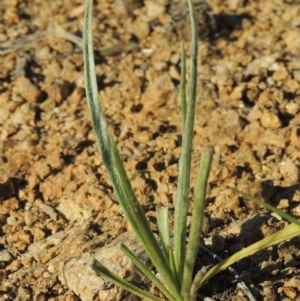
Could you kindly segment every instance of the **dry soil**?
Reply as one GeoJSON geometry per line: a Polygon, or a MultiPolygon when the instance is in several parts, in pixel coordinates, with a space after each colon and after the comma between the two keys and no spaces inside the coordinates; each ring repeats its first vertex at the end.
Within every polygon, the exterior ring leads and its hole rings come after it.
{"type": "MultiPolygon", "coordinates": [[[[124,233],[131,230],[115,197],[96,146],[85,97],[81,41],[83,26],[84,3],[80,0],[27,1],[23,0],[0,0],[0,258],[0,300],[69,300],[86,300],[82,290],[89,290],[84,269],[73,273],[80,280],[77,286],[66,280],[66,267],[72,268],[72,257],[84,262],[81,255],[91,256],[124,233]]],[[[287,223],[263,209],[243,199],[228,187],[233,187],[258,197],[299,218],[300,214],[299,172],[300,158],[300,6],[298,0],[243,0],[209,0],[208,7],[196,0],[200,39],[199,46],[198,85],[193,158],[193,182],[202,147],[212,146],[215,153],[209,182],[206,214],[210,226],[204,234],[204,242],[218,255],[225,258],[246,246],[285,227],[287,223]]],[[[155,210],[157,206],[166,206],[173,210],[173,199],[176,187],[181,140],[181,122],[179,92],[180,68],[180,41],[184,40],[186,49],[189,50],[189,23],[185,5],[177,1],[99,0],[94,3],[93,31],[95,42],[96,69],[100,98],[110,131],[115,139],[138,197],[155,229],[155,210]],[[130,43],[131,51],[124,47],[130,43]]],[[[290,241],[270,248],[241,261],[234,266],[257,300],[300,300],[300,242],[298,237],[290,241]]],[[[203,286],[201,294],[217,300],[248,300],[238,288],[234,276],[225,270],[203,286]]],[[[110,295],[112,287],[99,281],[98,290],[93,290],[93,300],[117,300],[116,295],[110,295]],[[107,294],[101,297],[101,292],[106,290],[107,294]]],[[[214,261],[204,254],[199,254],[199,265],[211,265],[214,261]]],[[[138,247],[135,239],[126,237],[127,241],[138,247]]],[[[132,298],[119,292],[123,301],[132,298]]]]}

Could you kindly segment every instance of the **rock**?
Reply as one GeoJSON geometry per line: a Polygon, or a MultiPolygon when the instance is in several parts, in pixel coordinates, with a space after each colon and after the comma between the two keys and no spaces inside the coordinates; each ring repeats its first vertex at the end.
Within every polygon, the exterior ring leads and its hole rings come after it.
{"type": "Polygon", "coordinates": [[[299,177],[299,169],[295,163],[290,159],[288,158],[286,158],[279,163],[279,170],[282,175],[287,183],[289,183],[289,185],[292,185],[298,183],[299,177]]]}
{"type": "Polygon", "coordinates": [[[137,38],[141,40],[146,38],[149,34],[150,33],[150,29],[149,24],[145,21],[137,19],[139,20],[135,21],[132,27],[132,32],[137,38]]]}
{"type": "Polygon", "coordinates": [[[143,281],[140,274],[136,269],[133,264],[123,253],[120,249],[121,243],[125,244],[129,249],[135,253],[140,260],[146,264],[150,263],[145,251],[134,233],[135,232],[128,232],[121,235],[109,244],[106,246],[100,249],[93,250],[93,253],[88,253],[82,256],[72,258],[66,261],[63,268],[63,274],[69,289],[73,290],[77,296],[79,296],[82,301],[92,301],[96,300],[107,301],[117,301],[124,300],[126,295],[126,300],[139,300],[136,298],[132,299],[128,299],[128,292],[110,283],[102,277],[97,275],[95,271],[90,267],[95,259],[102,263],[104,266],[123,279],[131,282],[140,287],[145,285],[144,280],[143,281]]]}
{"type": "MultiPolygon", "coordinates": [[[[163,14],[165,10],[165,6],[164,3],[159,3],[159,1],[155,0],[157,1],[150,0],[146,0],[145,3],[146,8],[147,12],[147,16],[148,16],[150,20],[153,20],[157,18],[162,14],[163,14]]],[[[161,0],[160,2],[162,2],[161,0]]]]}
{"type": "Polygon", "coordinates": [[[32,84],[28,78],[21,76],[20,76],[15,83],[14,92],[21,96],[29,103],[36,103],[40,100],[42,96],[42,92],[36,85],[32,84]]]}
{"type": "Polygon", "coordinates": [[[248,64],[246,69],[244,72],[244,76],[257,75],[259,74],[260,69],[267,68],[269,68],[276,60],[276,56],[274,55],[271,55],[267,56],[263,56],[254,60],[249,64],[248,64]]]}

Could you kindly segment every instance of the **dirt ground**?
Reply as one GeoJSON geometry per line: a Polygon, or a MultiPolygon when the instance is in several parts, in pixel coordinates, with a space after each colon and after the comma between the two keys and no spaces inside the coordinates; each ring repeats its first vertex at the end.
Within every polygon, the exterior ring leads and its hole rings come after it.
{"type": "MultiPolygon", "coordinates": [[[[87,274],[89,263],[83,255],[93,257],[96,252],[114,253],[103,247],[131,229],[117,203],[96,146],[85,98],[81,42],[83,23],[84,3],[80,0],[27,1],[21,0],[1,0],[0,7],[0,277],[0,300],[69,300],[134,300],[123,292],[115,293],[109,284],[95,282],[91,288],[87,274]],[[74,257],[83,264],[83,268],[72,270],[74,257]]],[[[249,1],[245,0],[208,0],[209,7],[196,1],[199,26],[198,100],[196,113],[192,181],[194,177],[202,148],[211,145],[215,153],[209,183],[206,213],[210,226],[204,234],[204,242],[210,249],[223,258],[285,227],[287,223],[254,204],[244,200],[227,187],[232,187],[261,198],[296,217],[300,217],[299,169],[300,163],[300,6],[298,0],[249,1]]],[[[180,40],[184,39],[187,51],[189,46],[189,26],[185,4],[160,0],[97,0],[94,6],[94,27],[96,68],[100,97],[110,130],[116,141],[135,190],[155,229],[155,206],[168,206],[172,212],[181,142],[181,121],[179,96],[180,40]]],[[[233,265],[257,300],[300,300],[300,241],[298,237],[291,241],[269,248],[233,265]]],[[[248,300],[239,289],[233,275],[225,270],[202,287],[201,294],[216,300],[248,300]]],[[[214,264],[213,259],[199,252],[199,266],[214,264]]],[[[124,236],[130,247],[139,248],[135,238],[124,236]]]]}

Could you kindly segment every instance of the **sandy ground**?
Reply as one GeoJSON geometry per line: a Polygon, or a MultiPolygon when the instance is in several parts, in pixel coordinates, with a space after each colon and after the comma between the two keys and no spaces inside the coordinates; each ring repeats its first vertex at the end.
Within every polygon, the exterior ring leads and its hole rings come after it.
{"type": "MultiPolygon", "coordinates": [[[[84,7],[83,1],[65,0],[43,1],[2,0],[0,4],[0,288],[0,300],[135,300],[99,280],[98,289],[91,289],[92,275],[87,277],[89,261],[97,252],[114,253],[103,247],[131,229],[117,203],[96,146],[85,97],[81,43],[84,7]],[[84,264],[80,270],[72,270],[73,257],[84,264]]],[[[204,243],[223,258],[286,226],[286,222],[233,193],[228,187],[233,187],[259,197],[296,217],[300,217],[299,169],[300,161],[300,6],[298,1],[275,1],[209,0],[208,7],[196,1],[199,26],[198,92],[193,159],[193,181],[203,146],[212,146],[215,152],[210,178],[206,213],[210,226],[204,235],[204,243]]],[[[134,188],[155,229],[155,206],[168,206],[172,212],[181,142],[181,121],[179,96],[180,40],[184,40],[187,51],[189,46],[189,27],[185,4],[166,1],[95,0],[93,29],[95,41],[96,68],[100,99],[112,134],[115,138],[134,188]],[[133,42],[130,52],[123,47],[133,42]]],[[[257,300],[300,300],[300,237],[260,252],[238,263],[234,266],[257,300]]],[[[248,300],[239,289],[233,275],[226,270],[204,285],[200,293],[216,300],[248,300]]],[[[213,264],[213,259],[199,252],[199,266],[213,264]]],[[[143,255],[135,238],[125,236],[125,240],[143,255]]],[[[133,279],[142,285],[142,279],[133,279]]]]}

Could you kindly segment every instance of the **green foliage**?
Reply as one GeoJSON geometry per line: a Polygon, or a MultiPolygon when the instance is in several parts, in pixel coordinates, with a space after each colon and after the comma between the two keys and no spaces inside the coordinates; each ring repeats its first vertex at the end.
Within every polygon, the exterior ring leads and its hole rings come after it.
{"type": "MultiPolygon", "coordinates": [[[[191,163],[192,144],[194,123],[196,92],[197,68],[197,30],[195,14],[192,0],[188,0],[192,25],[191,58],[191,71],[189,96],[187,102],[185,88],[186,71],[185,52],[182,46],[181,94],[183,135],[182,150],[179,163],[179,171],[178,188],[176,197],[174,231],[174,245],[171,244],[169,229],[167,208],[158,209],[158,224],[161,242],[157,241],[151,229],[143,210],[136,197],[128,178],[115,143],[108,133],[106,124],[99,100],[96,80],[92,36],[92,0],[88,0],[85,13],[84,42],[84,69],[86,85],[86,94],[91,118],[96,135],[97,143],[108,174],[119,202],[122,207],[127,218],[146,251],[149,257],[160,275],[160,279],[156,278],[152,273],[126,246],[122,245],[121,249],[132,261],[160,290],[170,301],[196,301],[197,291],[203,284],[220,271],[243,258],[279,242],[292,238],[299,234],[299,223],[296,219],[290,220],[294,224],[238,252],[206,272],[199,271],[193,280],[194,267],[200,241],[202,222],[204,211],[207,184],[212,158],[212,149],[204,148],[201,158],[194,191],[194,207],[188,244],[186,245],[188,196],[190,185],[191,163]]],[[[95,261],[93,265],[94,270],[113,283],[145,299],[157,301],[162,299],[152,295],[125,281],[108,270],[99,262],[95,261]]],[[[245,194],[242,196],[256,202],[260,201],[245,194]]],[[[277,209],[269,206],[268,209],[278,213],[277,209]]]]}

